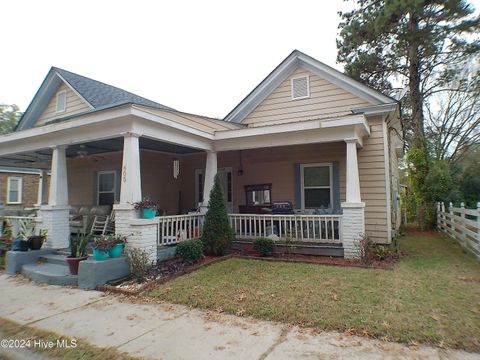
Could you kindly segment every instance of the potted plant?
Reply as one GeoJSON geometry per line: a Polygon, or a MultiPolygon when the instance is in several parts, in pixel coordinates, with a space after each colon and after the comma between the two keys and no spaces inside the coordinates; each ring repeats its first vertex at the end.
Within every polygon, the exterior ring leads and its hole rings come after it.
{"type": "Polygon", "coordinates": [[[144,198],[143,201],[136,202],[133,204],[136,211],[137,210],[141,210],[142,212],[143,218],[147,219],[151,219],[154,218],[159,207],[158,203],[148,198],[144,198]]]}
{"type": "Polygon", "coordinates": [[[15,251],[28,251],[29,247],[29,239],[33,234],[34,224],[31,222],[23,220],[19,220],[19,228],[18,235],[13,242],[13,246],[12,250],[15,251]]]}
{"type": "Polygon", "coordinates": [[[31,250],[40,250],[44,243],[48,234],[48,229],[42,229],[39,231],[39,235],[30,236],[29,239],[29,246],[31,250]]]}
{"type": "Polygon", "coordinates": [[[113,245],[113,242],[106,236],[102,235],[94,241],[92,247],[95,260],[99,261],[106,260],[109,256],[109,252],[113,245]]]}
{"type": "Polygon", "coordinates": [[[13,234],[10,222],[9,222],[8,218],[0,218],[1,229],[0,244],[0,255],[4,255],[6,251],[9,251],[12,247],[12,238],[13,234]]]}
{"type": "Polygon", "coordinates": [[[67,262],[69,265],[71,275],[77,275],[80,261],[86,260],[89,257],[86,254],[87,246],[91,235],[87,235],[84,233],[77,233],[75,238],[71,237],[70,246],[71,253],[70,256],[67,256],[67,262]]]}
{"type": "Polygon", "coordinates": [[[117,258],[121,256],[125,247],[126,242],[127,240],[127,236],[119,234],[117,234],[109,236],[112,246],[110,250],[109,251],[109,256],[112,258],[117,258]]]}

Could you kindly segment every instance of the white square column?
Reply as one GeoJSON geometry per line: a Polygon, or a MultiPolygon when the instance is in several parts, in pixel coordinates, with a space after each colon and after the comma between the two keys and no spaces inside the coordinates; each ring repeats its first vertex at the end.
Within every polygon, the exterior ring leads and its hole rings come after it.
{"type": "Polygon", "coordinates": [[[70,207],[68,203],[68,189],[67,166],[66,150],[67,146],[54,146],[52,149],[52,154],[51,173],[48,204],[40,207],[40,212],[41,221],[37,226],[48,231],[47,242],[44,246],[57,249],[68,248],[70,244],[70,239],[69,216],[70,207]]]}
{"type": "Polygon", "coordinates": [[[345,139],[346,145],[346,202],[340,204],[343,210],[342,223],[342,240],[345,258],[354,259],[360,257],[359,242],[365,234],[365,219],[364,212],[365,204],[361,200],[360,184],[359,177],[357,153],[357,139],[345,139]]]}
{"type": "Polygon", "coordinates": [[[202,205],[202,212],[206,212],[210,198],[210,193],[213,187],[215,175],[216,175],[218,170],[217,167],[217,152],[213,151],[207,151],[206,163],[205,172],[204,189],[203,196],[204,197],[202,205]]]}
{"type": "Polygon", "coordinates": [[[129,132],[123,134],[124,138],[120,195],[120,203],[114,205],[115,215],[115,231],[117,234],[128,235],[126,248],[138,248],[147,252],[150,260],[155,261],[157,257],[157,222],[153,219],[138,219],[138,212],[134,210],[134,203],[142,200],[141,178],[139,134],[129,132]]]}

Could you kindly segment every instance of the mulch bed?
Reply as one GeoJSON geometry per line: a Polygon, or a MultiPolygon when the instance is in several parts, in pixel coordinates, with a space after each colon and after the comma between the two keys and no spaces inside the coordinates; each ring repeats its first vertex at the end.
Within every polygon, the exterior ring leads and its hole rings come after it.
{"type": "Polygon", "coordinates": [[[225,256],[206,256],[197,264],[189,266],[182,263],[180,258],[176,258],[157,262],[157,264],[152,267],[147,275],[147,281],[141,284],[138,284],[135,279],[129,277],[118,280],[109,284],[101,285],[96,286],[96,290],[116,293],[128,295],[138,295],[160,284],[164,283],[182,275],[190,273],[202,267],[231,258],[236,254],[230,254],[225,256]]]}

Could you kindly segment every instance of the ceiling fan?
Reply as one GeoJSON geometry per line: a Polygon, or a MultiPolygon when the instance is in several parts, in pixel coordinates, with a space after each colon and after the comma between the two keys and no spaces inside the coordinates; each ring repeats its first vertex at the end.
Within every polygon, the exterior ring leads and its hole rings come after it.
{"type": "MultiPolygon", "coordinates": [[[[89,155],[89,153],[86,149],[86,145],[82,144],[78,146],[81,148],[76,152],[76,158],[84,158],[89,155]]],[[[92,160],[97,162],[98,161],[105,158],[102,156],[96,155],[92,155],[91,158],[92,160]]]]}

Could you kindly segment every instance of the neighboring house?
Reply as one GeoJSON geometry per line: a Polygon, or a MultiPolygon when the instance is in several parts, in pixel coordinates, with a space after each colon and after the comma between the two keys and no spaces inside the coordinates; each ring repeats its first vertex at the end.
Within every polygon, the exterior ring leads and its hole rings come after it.
{"type": "Polygon", "coordinates": [[[48,177],[46,172],[40,169],[12,167],[0,167],[0,201],[1,211],[6,214],[15,213],[21,213],[25,211],[30,211],[44,203],[47,199],[48,194],[44,193],[48,190],[48,177]]]}
{"type": "Polygon", "coordinates": [[[364,232],[377,243],[390,244],[399,225],[397,156],[401,155],[402,146],[399,102],[354,80],[299,51],[294,51],[222,120],[184,113],[106,84],[57,68],[52,68],[20,121],[15,133],[0,137],[0,157],[18,160],[26,156],[51,158],[51,176],[49,204],[41,209],[43,227],[49,228],[50,243],[57,247],[67,247],[69,205],[114,205],[117,232],[132,233],[130,245],[147,249],[154,259],[157,246],[198,235],[199,216],[193,214],[182,217],[158,217],[153,220],[140,220],[131,205],[145,196],[159,201],[166,215],[186,214],[200,204],[205,208],[217,171],[221,178],[231,222],[239,239],[249,239],[262,235],[288,236],[312,246],[330,246],[339,248],[346,257],[357,257],[357,242],[364,232]],[[293,205],[293,210],[288,209],[288,202],[293,205]]]}

